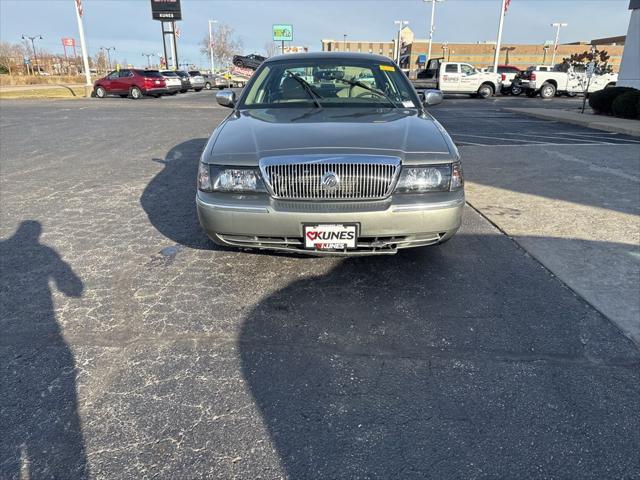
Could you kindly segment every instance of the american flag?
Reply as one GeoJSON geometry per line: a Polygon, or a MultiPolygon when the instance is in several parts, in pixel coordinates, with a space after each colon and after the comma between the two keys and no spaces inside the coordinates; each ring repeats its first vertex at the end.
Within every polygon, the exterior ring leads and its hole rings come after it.
{"type": "Polygon", "coordinates": [[[81,18],[83,15],[83,11],[82,0],[75,0],[77,8],[78,13],[81,18]]]}
{"type": "Polygon", "coordinates": [[[505,3],[504,12],[506,13],[510,4],[510,1],[512,0],[506,0],[505,3]]]}

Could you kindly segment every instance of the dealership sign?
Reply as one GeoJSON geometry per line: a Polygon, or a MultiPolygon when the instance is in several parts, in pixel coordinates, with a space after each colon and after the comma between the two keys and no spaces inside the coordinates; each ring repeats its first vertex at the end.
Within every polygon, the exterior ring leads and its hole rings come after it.
{"type": "Polygon", "coordinates": [[[154,20],[169,21],[182,20],[180,0],[151,0],[152,17],[154,20]]]}
{"type": "Polygon", "coordinates": [[[293,29],[292,25],[288,24],[274,24],[273,27],[273,41],[293,41],[293,29]]]}

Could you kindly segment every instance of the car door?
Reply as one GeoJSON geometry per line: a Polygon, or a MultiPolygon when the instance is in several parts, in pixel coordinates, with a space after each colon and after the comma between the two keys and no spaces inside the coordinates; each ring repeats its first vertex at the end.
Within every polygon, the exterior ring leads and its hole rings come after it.
{"type": "Polygon", "coordinates": [[[461,77],[459,68],[459,64],[455,63],[446,63],[440,66],[441,71],[440,86],[440,90],[447,92],[455,92],[460,91],[460,81],[461,77]],[[441,70],[444,68],[444,71],[441,70]]]}
{"type": "Polygon", "coordinates": [[[101,83],[102,87],[109,93],[115,93],[117,90],[117,83],[119,75],[119,71],[114,71],[109,73],[101,83]]]}
{"type": "Polygon", "coordinates": [[[466,64],[460,64],[460,86],[459,91],[466,93],[472,93],[476,92],[479,86],[478,73],[476,69],[472,65],[466,64]]]}

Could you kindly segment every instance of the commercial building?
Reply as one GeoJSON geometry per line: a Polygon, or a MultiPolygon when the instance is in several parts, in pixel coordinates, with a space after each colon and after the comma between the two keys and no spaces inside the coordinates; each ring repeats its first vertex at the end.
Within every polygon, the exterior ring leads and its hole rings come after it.
{"type": "MultiPolygon", "coordinates": [[[[443,57],[449,61],[466,62],[478,67],[485,67],[493,64],[495,52],[495,41],[470,43],[446,42],[432,42],[432,57],[443,57]]],[[[514,44],[502,43],[499,63],[514,65],[523,69],[531,65],[550,63],[553,53],[553,45],[548,42],[544,44],[514,44]]],[[[587,42],[578,42],[559,45],[556,55],[556,63],[576,53],[588,51],[592,44],[602,50],[606,50],[611,57],[609,61],[615,72],[619,70],[624,49],[625,36],[597,39],[587,42]]],[[[375,40],[346,40],[322,39],[322,51],[346,51],[380,54],[395,59],[396,40],[375,40]]],[[[421,68],[426,60],[428,48],[428,40],[415,38],[413,31],[408,27],[404,27],[401,33],[401,57],[400,65],[403,69],[414,70],[421,68]]]]}

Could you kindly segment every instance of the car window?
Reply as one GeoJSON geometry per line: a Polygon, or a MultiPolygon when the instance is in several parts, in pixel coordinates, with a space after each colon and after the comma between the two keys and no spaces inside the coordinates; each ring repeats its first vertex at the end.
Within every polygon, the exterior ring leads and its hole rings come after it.
{"type": "Polygon", "coordinates": [[[178,77],[178,75],[173,71],[162,71],[161,74],[166,77],[178,77]]]}
{"type": "Polygon", "coordinates": [[[162,78],[162,74],[159,71],[155,70],[141,70],[143,71],[138,71],[139,74],[146,77],[157,78],[162,78]]]}
{"type": "Polygon", "coordinates": [[[461,67],[461,71],[463,74],[470,75],[475,73],[475,69],[470,65],[466,64],[461,64],[460,67],[461,67]]]}
{"type": "Polygon", "coordinates": [[[445,73],[458,73],[458,65],[456,64],[447,64],[445,68],[445,73]]]}
{"type": "Polygon", "coordinates": [[[202,74],[198,71],[190,71],[189,74],[193,76],[199,76],[202,74]]]}
{"type": "Polygon", "coordinates": [[[119,72],[117,71],[113,71],[107,75],[107,79],[112,80],[113,80],[119,77],[119,72]]]}
{"type": "Polygon", "coordinates": [[[323,107],[349,107],[391,105],[410,107],[417,107],[420,103],[404,74],[392,65],[373,60],[347,59],[316,59],[290,60],[263,64],[240,103],[240,108],[293,107],[313,103],[314,96],[323,107]]]}
{"type": "Polygon", "coordinates": [[[119,77],[122,78],[127,78],[131,76],[133,76],[130,70],[126,69],[119,71],[119,77]]]}

